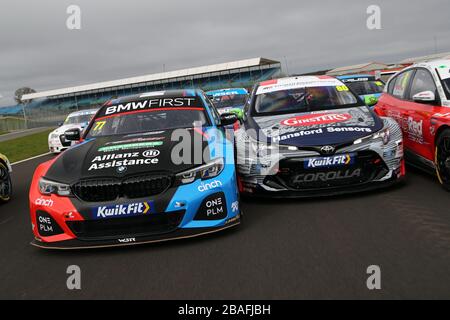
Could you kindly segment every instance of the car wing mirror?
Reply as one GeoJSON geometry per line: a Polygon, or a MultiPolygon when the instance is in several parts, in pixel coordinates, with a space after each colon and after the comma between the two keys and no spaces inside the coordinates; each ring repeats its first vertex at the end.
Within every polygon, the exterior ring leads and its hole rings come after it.
{"type": "Polygon", "coordinates": [[[431,103],[436,101],[436,96],[434,92],[430,91],[424,91],[416,94],[412,97],[413,99],[413,101],[421,103],[431,103]]]}
{"type": "Polygon", "coordinates": [[[220,115],[220,121],[222,126],[226,126],[235,124],[239,120],[238,116],[234,113],[224,113],[220,115]]]}

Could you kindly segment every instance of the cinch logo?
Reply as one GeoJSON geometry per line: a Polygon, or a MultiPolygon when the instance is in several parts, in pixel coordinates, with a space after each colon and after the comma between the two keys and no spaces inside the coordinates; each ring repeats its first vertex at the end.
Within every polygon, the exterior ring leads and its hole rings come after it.
{"type": "Polygon", "coordinates": [[[110,206],[106,206],[100,207],[93,209],[94,215],[94,219],[110,218],[128,216],[142,215],[147,214],[153,212],[153,202],[143,202],[141,203],[135,203],[120,205],[110,206]]]}
{"type": "Polygon", "coordinates": [[[220,187],[222,186],[222,182],[218,180],[216,180],[209,183],[202,183],[199,187],[198,185],[198,190],[201,192],[203,192],[220,187]]]}
{"type": "Polygon", "coordinates": [[[39,198],[35,200],[35,204],[38,205],[46,207],[52,207],[54,203],[53,200],[49,199],[48,199],[39,198]]]}
{"type": "Polygon", "coordinates": [[[317,114],[301,116],[290,118],[282,121],[281,124],[285,126],[296,126],[294,127],[303,126],[309,126],[334,123],[343,122],[350,120],[353,117],[349,114],[335,114],[329,113],[327,114],[317,114]]]}

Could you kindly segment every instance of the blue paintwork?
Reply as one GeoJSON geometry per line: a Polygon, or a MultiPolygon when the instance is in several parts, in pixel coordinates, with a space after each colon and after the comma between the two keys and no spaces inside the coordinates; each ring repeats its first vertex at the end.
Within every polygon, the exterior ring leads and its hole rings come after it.
{"type": "Polygon", "coordinates": [[[240,95],[244,95],[248,94],[248,91],[244,88],[232,88],[228,89],[223,89],[206,92],[206,95],[209,96],[213,96],[213,97],[230,95],[235,94],[240,95]]]}
{"type": "MultiPolygon", "coordinates": [[[[192,183],[180,186],[177,190],[166,209],[166,212],[173,212],[181,209],[175,204],[182,202],[186,204],[183,208],[187,211],[179,228],[195,228],[218,227],[224,226],[228,220],[240,215],[240,208],[235,167],[234,148],[233,142],[226,138],[225,134],[219,127],[214,126],[203,129],[204,137],[208,141],[210,154],[211,159],[223,157],[224,161],[224,168],[220,175],[206,180],[198,179],[192,183]],[[227,212],[227,217],[220,220],[194,221],[194,218],[205,198],[219,192],[225,193],[227,212]],[[203,185],[216,181],[220,181],[221,186],[203,192],[199,191],[199,187],[203,185]],[[238,203],[238,209],[233,211],[232,203],[238,203]]],[[[188,90],[192,93],[199,95],[204,104],[212,123],[215,123],[212,116],[212,112],[204,100],[203,94],[200,91],[188,90]]]]}

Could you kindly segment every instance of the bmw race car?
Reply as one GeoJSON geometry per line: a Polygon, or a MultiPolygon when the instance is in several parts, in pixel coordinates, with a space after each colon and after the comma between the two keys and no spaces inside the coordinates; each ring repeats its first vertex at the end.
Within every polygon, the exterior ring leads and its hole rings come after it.
{"type": "MultiPolygon", "coordinates": [[[[81,137],[80,143],[48,162],[41,164],[35,171],[29,194],[32,227],[35,239],[31,244],[44,248],[75,248],[117,246],[185,238],[211,233],[235,226],[240,223],[240,211],[234,159],[234,144],[225,137],[223,127],[237,122],[237,116],[228,114],[219,116],[202,91],[188,90],[149,93],[112,100],[102,107],[81,137]]],[[[71,129],[64,134],[71,141],[80,140],[80,129],[71,129]]]]}
{"type": "Polygon", "coordinates": [[[11,164],[6,156],[0,153],[0,203],[4,203],[10,200],[12,192],[12,185],[11,178],[10,173],[11,175],[12,169],[11,164]]]}
{"type": "Polygon", "coordinates": [[[85,128],[99,109],[95,109],[79,111],[69,114],[64,122],[61,126],[50,133],[48,139],[49,151],[53,153],[59,153],[65,150],[75,143],[74,142],[66,140],[64,134],[66,130],[77,128],[81,130],[85,128]]]}
{"type": "Polygon", "coordinates": [[[384,84],[381,80],[377,80],[375,76],[371,75],[345,75],[336,77],[349,87],[354,93],[358,94],[363,101],[369,106],[374,106],[377,102],[382,93],[384,88],[384,84]]]}
{"type": "Polygon", "coordinates": [[[238,173],[240,190],[247,195],[267,195],[277,197],[303,197],[333,195],[368,190],[393,184],[404,176],[403,146],[401,130],[393,119],[379,117],[372,111],[342,82],[334,78],[326,76],[305,76],[266,81],[255,86],[249,103],[246,107],[243,124],[236,132],[238,173]]]}
{"type": "Polygon", "coordinates": [[[418,63],[405,69],[390,79],[384,93],[374,109],[379,115],[393,117],[400,125],[404,134],[405,152],[407,162],[428,172],[437,175],[439,181],[446,190],[450,191],[450,59],[418,63]]]}
{"type": "Polygon", "coordinates": [[[226,113],[235,113],[238,117],[242,117],[243,114],[242,111],[247,101],[248,97],[248,91],[244,88],[234,88],[230,89],[225,89],[210,91],[206,93],[217,109],[219,114],[226,113]]]}

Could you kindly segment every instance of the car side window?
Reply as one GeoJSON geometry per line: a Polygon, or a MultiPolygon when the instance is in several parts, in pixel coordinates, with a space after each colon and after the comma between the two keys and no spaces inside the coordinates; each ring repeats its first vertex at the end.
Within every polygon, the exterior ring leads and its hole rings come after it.
{"type": "Polygon", "coordinates": [[[393,88],[392,95],[400,99],[404,99],[406,98],[406,94],[411,78],[413,74],[414,70],[408,70],[408,71],[401,73],[395,80],[394,86],[393,88]]]}
{"type": "Polygon", "coordinates": [[[431,91],[437,95],[437,88],[433,79],[432,76],[428,70],[422,69],[418,69],[414,76],[409,96],[410,100],[412,100],[412,97],[417,94],[421,92],[427,91],[431,91]]]}
{"type": "Polygon", "coordinates": [[[391,79],[388,84],[387,92],[391,95],[393,95],[393,91],[395,83],[397,79],[397,77],[395,77],[391,79]]]}

